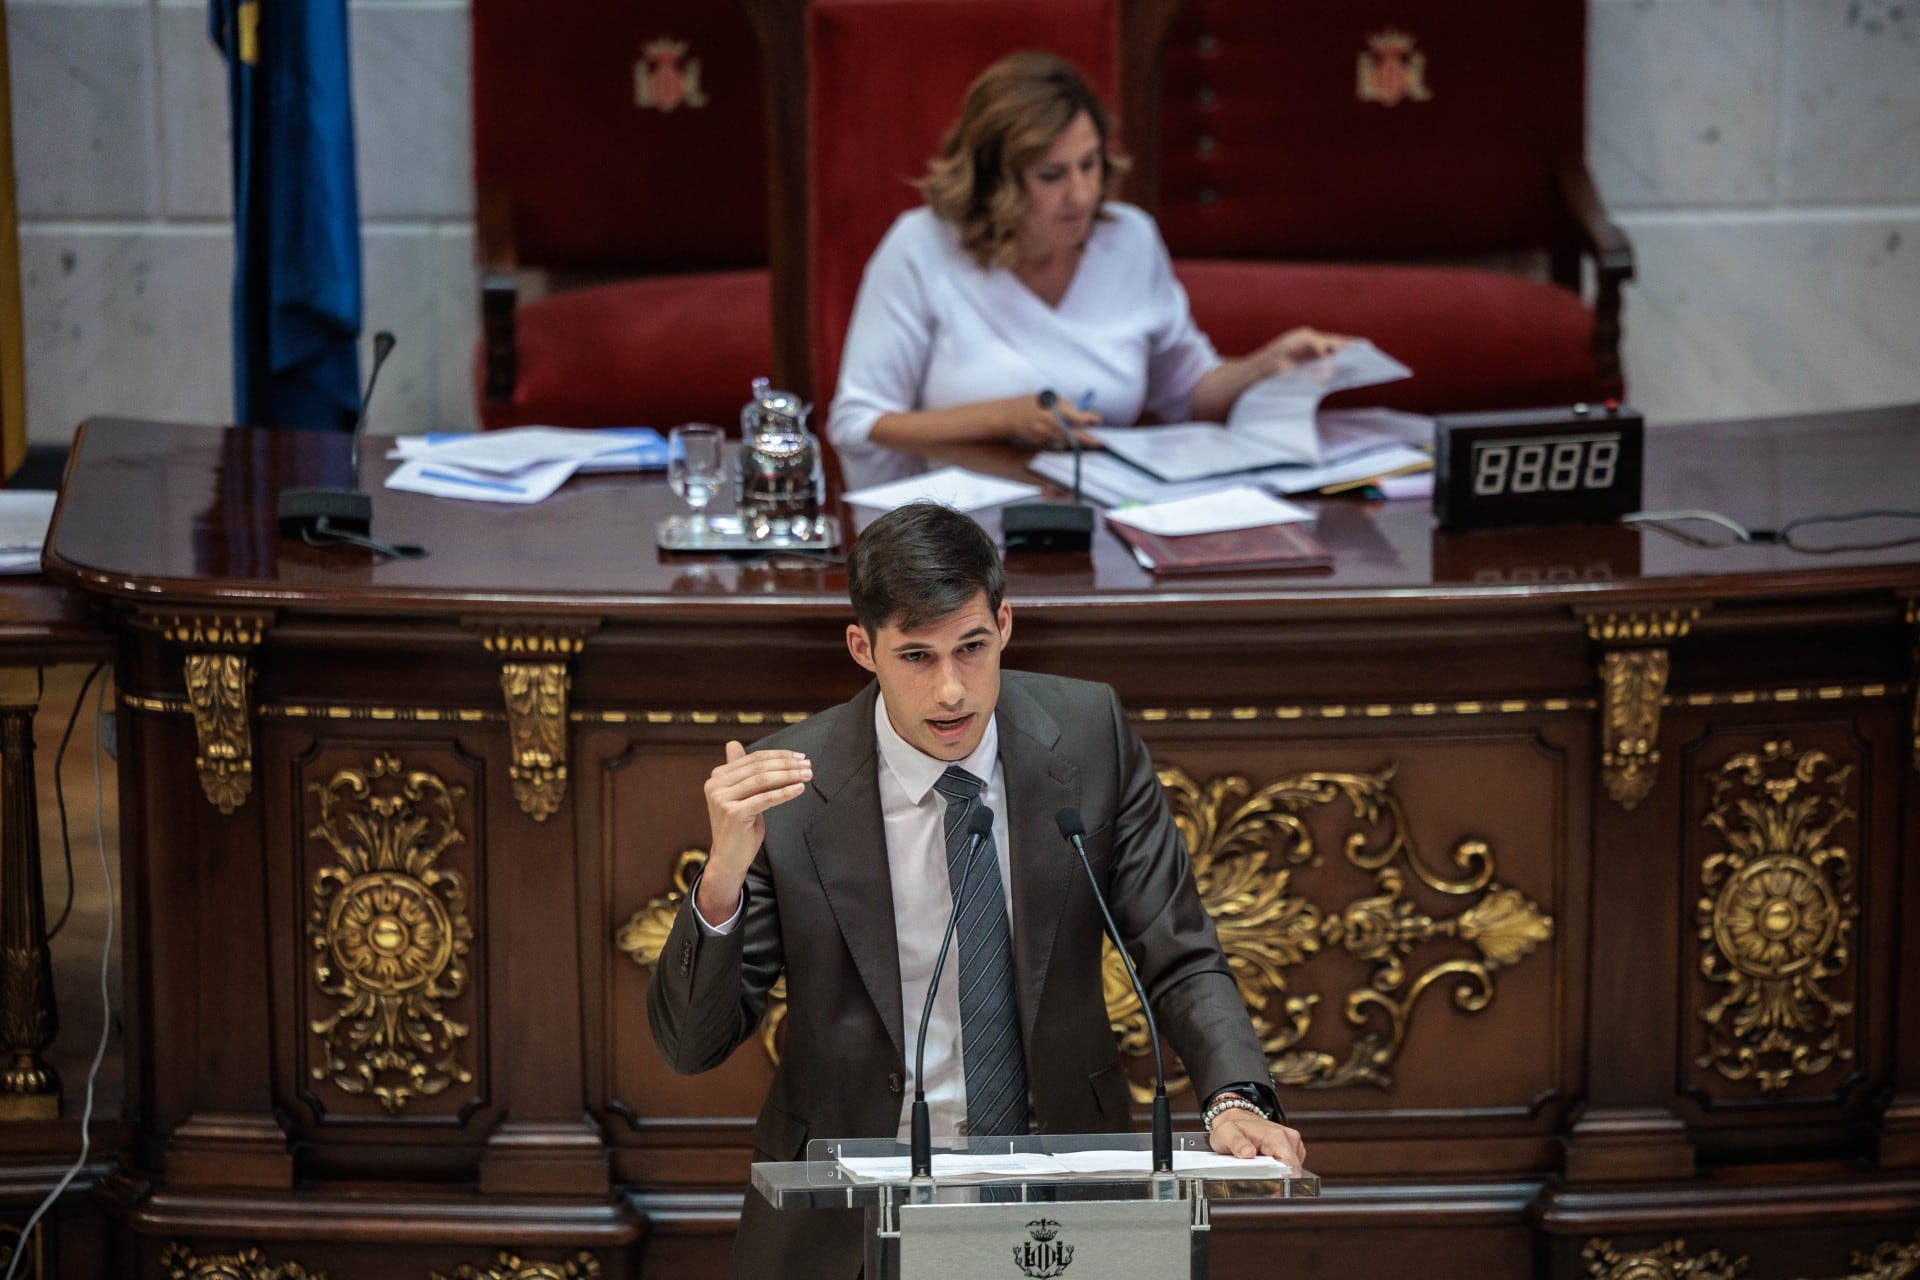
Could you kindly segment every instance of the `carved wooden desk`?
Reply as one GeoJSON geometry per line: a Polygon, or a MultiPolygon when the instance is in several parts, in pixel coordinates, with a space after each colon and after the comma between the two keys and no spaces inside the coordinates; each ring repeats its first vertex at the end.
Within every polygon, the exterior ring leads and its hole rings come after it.
{"type": "MultiPolygon", "coordinates": [[[[1717,1275],[1743,1257],[1758,1280],[1847,1273],[1850,1251],[1909,1245],[1920,1209],[1920,982],[1920,877],[1914,870],[1920,544],[1815,554],[1774,547],[1702,547],[1663,531],[1605,528],[1440,537],[1421,506],[1327,501],[1317,515],[1334,573],[1153,583],[1104,532],[1091,556],[1013,561],[1014,665],[1111,681],[1150,743],[1284,1092],[1329,1189],[1318,1205],[1221,1214],[1216,1275],[1268,1274],[1280,1248],[1297,1276],[1399,1276],[1416,1249],[1436,1276],[1717,1275]]],[[[50,549],[56,577],[109,605],[119,638],[132,1086],[146,1143],[118,1191],[129,1275],[211,1275],[231,1255],[346,1277],[720,1274],[780,1022],[706,1078],[676,1078],[653,1051],[643,1019],[649,971],[706,833],[699,785],[728,737],[752,737],[853,693],[841,574],[818,563],[663,562],[650,531],[673,500],[656,482],[580,481],[535,509],[482,508],[378,490],[388,464],[367,458],[380,537],[428,546],[427,560],[385,563],[278,539],[273,494],[338,467],[340,442],[263,432],[96,420],[80,436],[50,549]]],[[[1709,507],[1767,527],[1799,514],[1915,504],[1920,410],[1654,433],[1647,505],[1709,507]]],[[[1114,983],[1113,1018],[1139,1068],[1140,1019],[1114,983]]]]}

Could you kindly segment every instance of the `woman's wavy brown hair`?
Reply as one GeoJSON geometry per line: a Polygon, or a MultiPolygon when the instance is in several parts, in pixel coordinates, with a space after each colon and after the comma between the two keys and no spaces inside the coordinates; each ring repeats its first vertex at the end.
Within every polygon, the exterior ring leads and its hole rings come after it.
{"type": "Polygon", "coordinates": [[[1104,197],[1110,197],[1129,162],[1110,148],[1111,118],[1078,70],[1063,58],[1043,50],[1013,53],[990,66],[969,88],[960,117],[946,135],[926,177],[917,184],[932,212],[957,228],[963,249],[983,268],[1011,268],[1018,258],[1014,232],[1028,205],[1023,178],[1082,111],[1090,117],[1101,143],[1104,197]]]}

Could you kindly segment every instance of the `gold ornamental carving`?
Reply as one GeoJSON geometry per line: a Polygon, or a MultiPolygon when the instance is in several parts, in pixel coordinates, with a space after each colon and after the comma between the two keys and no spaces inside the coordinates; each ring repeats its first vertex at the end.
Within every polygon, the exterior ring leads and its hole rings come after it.
{"type": "Polygon", "coordinates": [[[1661,757],[1657,747],[1661,707],[1669,672],[1669,655],[1664,648],[1614,650],[1603,655],[1600,670],[1603,697],[1601,766],[1604,785],[1611,799],[1625,809],[1633,809],[1646,798],[1654,786],[1661,757]]]}
{"type": "MultiPolygon", "coordinates": [[[[673,887],[634,912],[615,931],[614,946],[636,965],[650,972],[656,971],[671,928],[707,857],[707,850],[687,849],[678,855],[672,873],[673,887]]],[[[770,1061],[777,1065],[781,1058],[782,1032],[787,1010],[787,985],[783,971],[769,992],[767,1008],[760,1031],[762,1045],[770,1061]]]]}
{"type": "Polygon", "coordinates": [[[184,660],[185,685],[195,724],[197,743],[195,764],[205,795],[224,814],[231,814],[244,803],[253,786],[253,770],[249,709],[252,674],[248,657],[239,653],[188,653],[184,660]]]}
{"type": "Polygon", "coordinates": [[[1583,616],[1590,639],[1606,643],[1642,643],[1673,640],[1686,636],[1702,614],[1701,607],[1683,607],[1665,610],[1616,612],[1612,611],[1587,611],[1583,616]]]}
{"type": "Polygon", "coordinates": [[[1581,1254],[1587,1265],[1587,1276],[1599,1280],[1732,1280],[1747,1273],[1748,1260],[1744,1255],[1730,1260],[1717,1249],[1696,1256],[1688,1254],[1684,1239],[1673,1239],[1649,1250],[1623,1253],[1614,1248],[1611,1240],[1595,1238],[1589,1241],[1581,1254]]]}
{"type": "Polygon", "coordinates": [[[1920,1275],[1920,1232],[1916,1232],[1913,1243],[1905,1245],[1894,1242],[1884,1242],[1871,1251],[1856,1252],[1850,1260],[1854,1270],[1837,1280],[1909,1280],[1920,1275]]]}
{"type": "Polygon", "coordinates": [[[566,790],[567,697],[570,680],[565,663],[531,663],[509,662],[502,664],[501,682],[505,697],[512,753],[510,776],[516,800],[524,812],[537,821],[543,821],[559,808],[566,790]]]}
{"type": "Polygon", "coordinates": [[[1701,975],[1727,990],[1699,1015],[1708,1028],[1707,1050],[1695,1060],[1730,1081],[1753,1080],[1763,1093],[1778,1092],[1798,1077],[1812,1077],[1854,1056],[1841,1039],[1854,1005],[1831,995],[1826,986],[1850,965],[1849,939],[1858,915],[1852,855],[1831,839],[1835,829],[1855,817],[1848,795],[1854,768],[1819,750],[1798,752],[1784,739],[1733,757],[1707,775],[1712,802],[1703,824],[1719,832],[1725,845],[1702,861],[1697,916],[1701,975]]]}
{"type": "Polygon", "coordinates": [[[337,860],[313,876],[308,928],[316,986],[335,1006],[309,1023],[322,1061],[311,1069],[312,1079],[330,1083],[349,1095],[375,1097],[389,1116],[403,1111],[415,1098],[434,1096],[474,1078],[460,1058],[471,1029],[447,1015],[446,1005],[466,991],[472,932],[464,877],[439,865],[442,853],[465,838],[457,826],[456,803],[466,790],[423,770],[407,770],[396,756],[381,753],[367,770],[339,770],[325,783],[308,784],[319,803],[320,820],[307,834],[328,844],[337,860]]]}
{"type": "Polygon", "coordinates": [[[560,627],[522,626],[493,628],[482,637],[486,651],[502,658],[501,676],[512,754],[509,772],[515,798],[521,809],[536,821],[545,821],[560,807],[567,786],[567,752],[569,675],[567,662],[584,649],[584,632],[560,627]]]}
{"type": "Polygon", "coordinates": [[[160,1263],[167,1280],[328,1280],[324,1271],[309,1271],[298,1262],[272,1263],[258,1248],[248,1248],[235,1253],[200,1258],[179,1242],[171,1242],[163,1250],[160,1263]]]}
{"type": "Polygon", "coordinates": [[[447,1273],[430,1272],[430,1280],[598,1280],[602,1275],[600,1264],[589,1254],[582,1252],[570,1260],[555,1262],[529,1261],[503,1249],[497,1253],[492,1263],[483,1268],[463,1263],[447,1273]]]}
{"type": "MultiPolygon", "coordinates": [[[[1175,767],[1157,771],[1190,854],[1195,879],[1277,1082],[1311,1089],[1366,1085],[1385,1088],[1421,997],[1437,986],[1449,987],[1453,1007],[1469,1015],[1486,1009],[1495,997],[1495,971],[1521,962],[1553,936],[1553,921],[1520,891],[1497,883],[1494,855],[1484,842],[1463,839],[1451,851],[1451,870],[1431,867],[1414,842],[1389,767],[1375,774],[1304,773],[1255,789],[1245,777],[1230,776],[1202,784],[1175,767]],[[1324,906],[1294,892],[1293,869],[1317,860],[1321,848],[1305,817],[1313,810],[1344,803],[1353,822],[1340,841],[1345,862],[1372,877],[1372,892],[1341,905],[1324,906]],[[1338,951],[1369,967],[1368,979],[1338,1000],[1349,1041],[1339,1053],[1304,1047],[1323,995],[1298,988],[1291,972],[1320,953],[1338,951]],[[1437,918],[1424,913],[1407,893],[1412,880],[1466,905],[1456,914],[1437,918]]],[[[1141,1057],[1150,1052],[1146,1021],[1118,955],[1109,944],[1103,960],[1104,992],[1111,1021],[1123,1051],[1141,1057]]]]}

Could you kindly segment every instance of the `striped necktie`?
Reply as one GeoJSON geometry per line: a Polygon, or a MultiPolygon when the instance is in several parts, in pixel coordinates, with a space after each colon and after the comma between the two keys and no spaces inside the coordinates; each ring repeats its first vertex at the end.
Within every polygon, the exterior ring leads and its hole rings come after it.
{"type": "Polygon", "coordinates": [[[966,821],[984,786],[981,780],[954,765],[933,785],[947,801],[944,822],[949,880],[956,906],[963,911],[957,930],[962,1050],[967,1107],[967,1131],[970,1136],[1011,1135],[1027,1133],[1028,1096],[1015,986],[1011,934],[997,856],[991,835],[983,839],[962,884],[962,871],[969,841],[966,821]]]}

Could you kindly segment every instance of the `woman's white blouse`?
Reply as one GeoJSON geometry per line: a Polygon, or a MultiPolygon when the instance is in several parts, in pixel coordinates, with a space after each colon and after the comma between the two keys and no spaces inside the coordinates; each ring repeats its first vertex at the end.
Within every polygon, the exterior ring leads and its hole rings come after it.
{"type": "Polygon", "coordinates": [[[1164,422],[1185,421],[1193,388],[1220,360],[1193,318],[1153,219],[1133,206],[1109,202],[1090,235],[1075,275],[1057,307],[1050,307],[1007,269],[981,269],[960,247],[955,229],[924,208],[905,213],[894,223],[866,267],[848,331],[828,427],[848,487],[856,488],[924,470],[922,459],[868,442],[873,424],[882,414],[948,407],[1052,390],[1068,403],[1089,403],[1106,425],[1133,425],[1145,410],[1164,422]]]}

